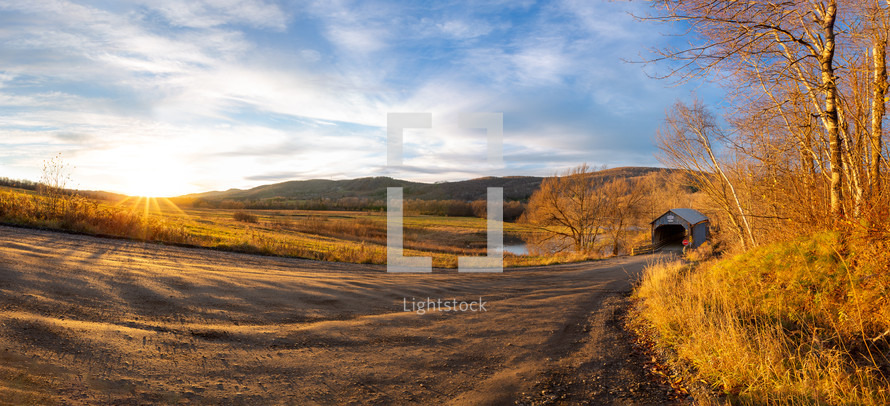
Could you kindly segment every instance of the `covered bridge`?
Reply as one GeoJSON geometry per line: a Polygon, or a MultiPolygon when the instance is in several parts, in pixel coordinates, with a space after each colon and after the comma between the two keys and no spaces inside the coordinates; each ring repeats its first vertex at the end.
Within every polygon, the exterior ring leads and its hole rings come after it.
{"type": "Polygon", "coordinates": [[[697,210],[686,208],[679,208],[669,210],[651,222],[652,232],[652,246],[653,250],[668,249],[682,249],[684,240],[688,241],[688,248],[696,248],[705,242],[709,236],[709,219],[697,210]]]}

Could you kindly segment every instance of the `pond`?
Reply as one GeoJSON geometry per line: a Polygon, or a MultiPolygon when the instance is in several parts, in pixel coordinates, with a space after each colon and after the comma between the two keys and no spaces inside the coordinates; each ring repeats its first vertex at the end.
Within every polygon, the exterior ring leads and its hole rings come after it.
{"type": "Polygon", "coordinates": [[[528,247],[524,242],[519,244],[504,244],[504,252],[508,252],[517,255],[528,255],[528,247]]]}
{"type": "Polygon", "coordinates": [[[503,239],[505,253],[511,253],[515,255],[528,255],[529,253],[527,245],[524,240],[517,236],[511,235],[504,235],[504,241],[503,239]]]}

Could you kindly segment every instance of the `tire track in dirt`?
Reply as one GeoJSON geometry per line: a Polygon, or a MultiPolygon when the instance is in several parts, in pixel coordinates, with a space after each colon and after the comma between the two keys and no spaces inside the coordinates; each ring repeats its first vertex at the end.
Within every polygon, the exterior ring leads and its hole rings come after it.
{"type": "Polygon", "coordinates": [[[653,383],[622,324],[631,283],[651,258],[627,257],[594,262],[507,270],[502,274],[459,274],[452,270],[438,270],[428,275],[387,275],[385,267],[256,256],[0,226],[0,379],[0,403],[116,404],[121,403],[286,404],[665,404],[676,403],[663,387],[653,383]],[[486,300],[487,312],[405,312],[404,302],[428,299],[486,300]]]}

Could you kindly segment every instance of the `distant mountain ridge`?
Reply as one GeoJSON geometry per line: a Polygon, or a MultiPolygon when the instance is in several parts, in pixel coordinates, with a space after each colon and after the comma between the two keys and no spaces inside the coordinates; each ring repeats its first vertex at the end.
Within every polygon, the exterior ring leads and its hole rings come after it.
{"type": "MultiPolygon", "coordinates": [[[[487,187],[502,187],[504,191],[504,200],[526,201],[539,186],[545,177],[519,176],[485,177],[461,181],[430,183],[415,182],[385,177],[369,177],[345,180],[327,180],[319,179],[284,182],[259,186],[249,189],[232,189],[224,191],[215,191],[185,195],[180,198],[196,198],[211,201],[233,200],[239,201],[275,199],[300,200],[355,198],[386,199],[386,187],[402,187],[406,199],[433,200],[457,200],[468,201],[486,199],[487,187]]],[[[671,172],[671,169],[647,167],[619,167],[596,172],[595,176],[610,178],[629,178],[643,176],[653,172],[671,172]]]]}

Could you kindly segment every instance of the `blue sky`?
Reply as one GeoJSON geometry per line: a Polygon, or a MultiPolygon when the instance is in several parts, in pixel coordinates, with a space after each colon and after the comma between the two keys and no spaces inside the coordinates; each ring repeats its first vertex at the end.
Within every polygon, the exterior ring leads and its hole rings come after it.
{"type": "MultiPolygon", "coordinates": [[[[544,175],[585,162],[595,166],[658,165],[652,140],[666,110],[677,98],[689,99],[692,88],[647,78],[641,66],[621,61],[647,56],[647,49],[664,45],[671,27],[635,21],[628,13],[648,14],[646,2],[584,1],[395,2],[391,1],[234,1],[125,0],[85,2],[30,0],[0,2],[0,176],[38,180],[42,161],[59,152],[73,167],[74,187],[140,194],[171,195],[308,178],[336,179],[383,175],[422,181],[456,180],[489,175],[544,175]],[[486,165],[484,135],[479,131],[458,129],[455,118],[461,112],[503,112],[505,167],[495,168],[486,165]],[[390,112],[431,112],[434,128],[405,132],[405,167],[386,168],[386,114],[390,112]]],[[[694,89],[706,99],[717,92],[694,89]]]]}

